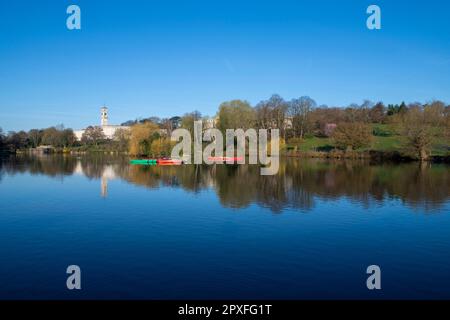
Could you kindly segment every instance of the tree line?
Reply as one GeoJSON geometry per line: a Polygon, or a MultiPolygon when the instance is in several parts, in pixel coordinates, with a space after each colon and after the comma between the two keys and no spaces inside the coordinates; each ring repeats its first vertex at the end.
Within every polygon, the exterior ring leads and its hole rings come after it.
{"type": "Polygon", "coordinates": [[[364,161],[337,161],[318,159],[303,161],[288,159],[280,163],[279,176],[260,176],[258,167],[249,165],[235,166],[190,166],[186,167],[128,166],[128,158],[93,153],[82,157],[42,157],[26,156],[18,157],[12,161],[0,161],[0,171],[12,175],[27,172],[34,174],[42,174],[60,179],[72,175],[81,168],[86,177],[98,179],[107,171],[112,170],[116,176],[135,185],[153,188],[163,185],[182,189],[189,192],[199,192],[214,187],[222,205],[235,208],[243,208],[256,204],[279,213],[286,207],[308,211],[314,207],[319,199],[337,199],[345,197],[362,204],[366,207],[377,207],[387,199],[399,199],[411,208],[418,208],[427,213],[442,212],[450,195],[450,171],[446,165],[423,163],[419,165],[412,163],[398,165],[386,163],[382,165],[370,164],[364,161]]]}
{"type": "Polygon", "coordinates": [[[43,129],[32,129],[28,131],[11,131],[5,134],[0,127],[0,151],[5,151],[14,152],[17,150],[21,150],[39,147],[40,146],[51,146],[60,150],[68,149],[85,150],[118,151],[124,152],[128,150],[129,138],[129,132],[126,130],[117,130],[113,139],[107,139],[101,127],[95,126],[90,126],[86,128],[80,140],[77,140],[73,130],[62,125],[58,125],[43,129]]]}
{"type": "Polygon", "coordinates": [[[296,145],[302,144],[306,139],[316,137],[327,137],[332,139],[335,148],[346,150],[357,150],[363,148],[369,148],[375,136],[397,135],[402,138],[408,151],[417,158],[424,159],[429,157],[433,143],[439,139],[450,140],[450,106],[441,101],[435,100],[428,103],[404,103],[386,105],[382,102],[373,102],[366,100],[359,104],[351,104],[345,107],[318,105],[312,97],[304,96],[287,101],[275,93],[269,99],[261,101],[253,106],[246,100],[234,100],[223,102],[214,117],[204,116],[198,111],[187,113],[180,117],[165,118],[153,117],[128,121],[122,124],[130,126],[131,130],[118,130],[112,140],[106,139],[100,127],[87,127],[81,141],[76,140],[72,130],[59,126],[43,129],[33,129],[29,131],[11,132],[4,134],[0,131],[0,147],[13,149],[32,148],[42,144],[58,147],[75,147],[87,149],[104,149],[129,152],[134,155],[169,155],[172,144],[170,137],[173,130],[180,127],[193,132],[194,122],[200,120],[204,121],[204,127],[215,127],[223,131],[227,129],[279,129],[283,142],[296,145]]]}
{"type": "Polygon", "coordinates": [[[0,149],[12,151],[29,148],[35,148],[42,145],[50,145],[54,147],[66,148],[75,145],[76,139],[72,129],[66,129],[62,124],[57,126],[51,127],[44,129],[32,129],[28,131],[10,131],[6,135],[0,127],[0,149]]]}
{"type": "MultiPolygon", "coordinates": [[[[280,135],[286,143],[301,144],[308,138],[319,137],[330,137],[336,148],[343,150],[357,150],[363,148],[370,148],[374,136],[382,136],[397,135],[404,143],[406,152],[414,157],[426,160],[430,155],[432,146],[438,139],[446,139],[448,148],[450,136],[450,106],[441,101],[435,100],[428,103],[410,103],[390,104],[386,106],[382,101],[376,103],[366,100],[359,104],[352,104],[346,107],[331,107],[324,105],[318,105],[315,100],[308,96],[304,96],[287,101],[278,95],[272,95],[269,99],[260,102],[253,106],[248,102],[241,100],[233,100],[222,103],[219,108],[215,121],[215,126],[221,130],[241,128],[245,130],[250,128],[261,129],[280,129],[280,135]]],[[[186,114],[182,119],[182,126],[192,127],[192,114],[186,114]]]]}

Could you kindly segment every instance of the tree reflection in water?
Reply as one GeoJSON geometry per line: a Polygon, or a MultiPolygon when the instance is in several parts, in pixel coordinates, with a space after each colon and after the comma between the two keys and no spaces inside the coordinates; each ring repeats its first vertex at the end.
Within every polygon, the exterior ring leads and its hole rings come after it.
{"type": "Polygon", "coordinates": [[[81,174],[90,179],[101,179],[102,195],[107,196],[107,182],[112,179],[121,179],[131,183],[151,189],[167,187],[174,188],[181,188],[189,192],[198,192],[205,189],[215,190],[223,206],[233,208],[244,208],[254,203],[267,208],[274,212],[281,213],[286,207],[306,211],[314,207],[316,198],[325,201],[334,201],[344,197],[367,207],[376,206],[388,200],[398,199],[408,206],[430,212],[441,207],[450,197],[450,166],[442,164],[420,163],[415,162],[398,164],[390,163],[375,164],[361,161],[333,161],[313,159],[285,159],[281,161],[279,173],[274,176],[261,176],[258,165],[221,165],[145,166],[132,166],[126,157],[100,155],[80,156],[40,156],[23,155],[4,157],[0,160],[0,176],[27,173],[33,175],[42,174],[61,179],[76,174],[81,174]]]}

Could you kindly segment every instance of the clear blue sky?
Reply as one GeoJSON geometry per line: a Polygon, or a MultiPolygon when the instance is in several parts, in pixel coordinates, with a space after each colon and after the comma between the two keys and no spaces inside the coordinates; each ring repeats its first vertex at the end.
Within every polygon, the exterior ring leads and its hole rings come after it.
{"type": "Polygon", "coordinates": [[[440,99],[450,103],[450,2],[445,0],[409,1],[353,0],[277,1],[217,0],[199,1],[65,0],[5,1],[0,1],[0,125],[5,131],[45,127],[61,123],[75,129],[99,123],[99,107],[105,103],[110,109],[110,120],[114,123],[154,115],[164,117],[182,114],[196,109],[207,115],[214,115],[221,102],[236,98],[245,99],[254,104],[276,92],[286,99],[307,95],[312,97],[320,104],[345,105],[365,99],[382,100],[387,103],[422,101],[440,99]],[[382,8],[382,30],[372,32],[366,28],[366,7],[374,3],[382,8]],[[66,7],[71,4],[80,5],[82,13],[82,31],[69,31],[66,27],[66,7]]]}

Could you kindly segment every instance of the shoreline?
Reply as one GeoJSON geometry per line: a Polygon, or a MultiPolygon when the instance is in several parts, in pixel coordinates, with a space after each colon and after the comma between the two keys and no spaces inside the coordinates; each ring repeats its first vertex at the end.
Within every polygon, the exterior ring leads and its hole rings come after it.
{"type": "Polygon", "coordinates": [[[287,151],[282,153],[281,155],[289,158],[311,158],[324,159],[347,160],[367,160],[383,162],[383,161],[402,162],[419,162],[450,163],[450,155],[431,155],[426,159],[422,160],[409,156],[405,155],[398,151],[377,151],[373,150],[365,151],[351,151],[333,150],[331,151],[287,151]]]}
{"type": "MultiPolygon", "coordinates": [[[[450,155],[431,155],[428,159],[422,160],[409,156],[403,154],[399,151],[377,151],[373,150],[363,151],[345,151],[336,149],[329,151],[301,151],[285,150],[280,152],[280,157],[288,158],[309,159],[322,159],[345,160],[366,160],[380,162],[388,161],[402,163],[413,162],[450,163],[450,155]]],[[[82,150],[56,149],[50,152],[41,152],[31,149],[25,149],[27,150],[4,151],[0,153],[2,155],[26,154],[45,155],[57,154],[64,155],[78,155],[97,154],[114,155],[131,156],[128,152],[122,151],[100,150],[82,150]]]]}

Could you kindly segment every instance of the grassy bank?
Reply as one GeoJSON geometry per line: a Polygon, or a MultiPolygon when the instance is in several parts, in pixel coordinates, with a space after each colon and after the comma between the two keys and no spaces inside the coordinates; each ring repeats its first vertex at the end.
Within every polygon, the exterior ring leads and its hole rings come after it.
{"type": "MultiPolygon", "coordinates": [[[[414,156],[408,153],[406,145],[405,137],[398,135],[387,125],[373,125],[373,135],[371,144],[369,147],[348,151],[337,149],[332,137],[322,137],[310,136],[300,140],[296,139],[294,143],[288,142],[281,153],[288,156],[326,158],[355,158],[409,160],[414,160],[414,156]]],[[[446,141],[444,137],[436,140],[431,149],[431,160],[449,160],[450,156],[450,148],[449,141],[446,141]]]]}

